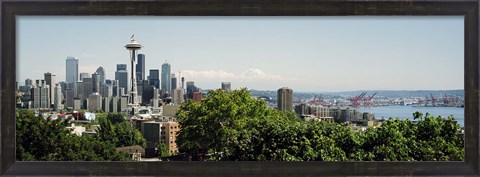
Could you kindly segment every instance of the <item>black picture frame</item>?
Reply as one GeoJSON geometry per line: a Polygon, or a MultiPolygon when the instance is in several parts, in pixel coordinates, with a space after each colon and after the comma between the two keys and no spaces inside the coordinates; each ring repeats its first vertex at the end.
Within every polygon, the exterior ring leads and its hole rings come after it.
{"type": "Polygon", "coordinates": [[[345,176],[361,175],[366,176],[421,176],[425,175],[464,176],[478,176],[480,164],[479,141],[479,100],[480,87],[479,62],[479,0],[373,0],[355,0],[351,1],[339,0],[271,0],[264,1],[256,0],[160,0],[146,1],[123,0],[119,1],[99,0],[85,1],[34,0],[28,1],[4,0],[0,2],[1,10],[0,109],[0,175],[12,176],[27,175],[39,175],[43,176],[64,175],[85,176],[98,175],[121,176],[127,175],[144,176],[148,175],[163,176],[345,176]],[[465,162],[52,162],[15,162],[15,122],[16,22],[16,15],[56,15],[77,16],[106,15],[110,16],[133,15],[200,16],[344,16],[357,15],[416,16],[431,15],[435,16],[450,15],[464,15],[465,43],[464,55],[465,123],[465,162]]]}

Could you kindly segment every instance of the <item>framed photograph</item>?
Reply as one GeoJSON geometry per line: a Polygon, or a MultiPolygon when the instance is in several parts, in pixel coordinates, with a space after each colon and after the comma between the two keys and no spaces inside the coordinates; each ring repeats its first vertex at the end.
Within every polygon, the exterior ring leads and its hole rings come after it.
{"type": "Polygon", "coordinates": [[[479,1],[272,1],[268,2],[212,1],[15,1],[1,1],[1,36],[0,85],[1,175],[145,176],[206,176],[315,175],[344,176],[367,175],[396,176],[438,175],[461,176],[479,175],[479,70],[479,1]]]}

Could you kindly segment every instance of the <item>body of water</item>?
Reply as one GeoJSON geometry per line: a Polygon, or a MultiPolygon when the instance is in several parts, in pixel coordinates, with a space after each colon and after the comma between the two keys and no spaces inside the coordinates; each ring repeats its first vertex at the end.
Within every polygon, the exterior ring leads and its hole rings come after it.
{"type": "Polygon", "coordinates": [[[359,111],[364,112],[369,112],[374,114],[376,119],[380,119],[384,118],[387,119],[390,117],[402,119],[408,119],[413,120],[413,113],[417,111],[423,113],[423,117],[427,113],[435,117],[439,116],[446,117],[453,115],[454,117],[463,128],[464,124],[464,108],[458,107],[423,107],[401,106],[378,106],[380,107],[358,108],[359,111]]]}

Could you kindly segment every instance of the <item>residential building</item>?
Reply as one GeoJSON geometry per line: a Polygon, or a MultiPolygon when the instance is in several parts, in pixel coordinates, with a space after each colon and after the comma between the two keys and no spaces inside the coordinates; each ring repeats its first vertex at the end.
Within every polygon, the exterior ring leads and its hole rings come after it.
{"type": "Polygon", "coordinates": [[[293,90],[287,87],[283,87],[277,90],[277,109],[279,110],[288,111],[292,111],[293,107],[293,90]]]}
{"type": "Polygon", "coordinates": [[[44,80],[36,80],[36,86],[37,87],[33,88],[33,107],[39,109],[49,109],[50,107],[50,102],[49,98],[50,90],[48,85],[46,85],[44,80]]]}

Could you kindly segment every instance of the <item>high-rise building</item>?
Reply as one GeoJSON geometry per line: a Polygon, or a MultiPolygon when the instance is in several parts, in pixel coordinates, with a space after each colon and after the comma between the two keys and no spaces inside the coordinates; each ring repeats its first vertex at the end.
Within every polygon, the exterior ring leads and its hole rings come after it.
{"type": "Polygon", "coordinates": [[[117,71],[115,73],[115,80],[118,80],[118,84],[119,88],[123,88],[124,92],[118,95],[122,95],[127,94],[126,92],[128,89],[128,76],[127,65],[125,64],[117,64],[117,71]]]}
{"type": "Polygon", "coordinates": [[[75,93],[74,91],[75,95],[75,98],[79,98],[81,100],[85,98],[86,97],[84,93],[84,90],[83,81],[78,81],[76,84],[75,93]]]}
{"type": "Polygon", "coordinates": [[[159,86],[160,82],[159,77],[159,70],[157,69],[150,69],[149,74],[149,85],[151,85],[158,89],[160,88],[159,86]]]}
{"type": "Polygon", "coordinates": [[[171,87],[172,93],[177,87],[177,79],[175,75],[176,74],[171,74],[171,87]]]}
{"type": "Polygon", "coordinates": [[[39,109],[46,109],[50,108],[50,102],[49,98],[50,90],[48,85],[46,85],[44,80],[36,80],[36,86],[37,87],[33,88],[33,103],[34,101],[33,107],[39,109]]]}
{"type": "Polygon", "coordinates": [[[88,109],[93,112],[97,112],[95,111],[100,110],[102,109],[102,99],[101,94],[100,96],[98,92],[94,92],[96,93],[93,93],[89,96],[88,101],[88,109]]]}
{"type": "Polygon", "coordinates": [[[63,109],[62,102],[63,97],[62,95],[61,88],[60,84],[56,84],[54,88],[54,109],[55,111],[59,111],[59,110],[63,109]]]}
{"type": "Polygon", "coordinates": [[[100,75],[97,73],[93,73],[92,76],[92,92],[95,93],[100,93],[100,75]]]}
{"type": "Polygon", "coordinates": [[[74,93],[73,89],[68,89],[70,88],[66,89],[65,94],[66,92],[65,99],[65,107],[69,109],[73,109],[74,105],[74,93]]]}
{"type": "Polygon", "coordinates": [[[184,85],[185,79],[184,77],[181,77],[181,88],[184,89],[185,89],[184,85]]]}
{"type": "Polygon", "coordinates": [[[120,97],[116,96],[114,97],[112,97],[110,104],[110,112],[119,112],[120,110],[120,97]]]}
{"type": "Polygon", "coordinates": [[[137,55],[137,59],[138,63],[136,65],[136,70],[137,88],[138,96],[141,96],[143,93],[144,88],[143,86],[146,79],[145,74],[145,55],[143,54],[139,54],[137,55]]]}
{"type": "Polygon", "coordinates": [[[93,92],[93,87],[94,83],[93,82],[93,78],[89,77],[85,78],[83,78],[83,87],[84,97],[82,98],[82,102],[83,101],[89,98],[89,97],[93,92]]]}
{"type": "Polygon", "coordinates": [[[118,80],[111,80],[112,86],[112,92],[113,96],[121,96],[120,92],[120,88],[118,82],[118,80]]]}
{"type": "Polygon", "coordinates": [[[225,91],[226,92],[230,92],[231,90],[231,83],[229,82],[222,82],[221,85],[221,89],[225,91]]]}
{"type": "Polygon", "coordinates": [[[136,75],[137,83],[139,83],[144,80],[146,80],[145,75],[145,55],[143,54],[138,54],[137,59],[138,63],[136,65],[136,75]]]}
{"type": "Polygon", "coordinates": [[[75,84],[78,80],[78,73],[79,75],[78,67],[79,61],[77,58],[68,56],[66,60],[66,82],[70,83],[74,83],[75,84]]]}
{"type": "Polygon", "coordinates": [[[110,108],[111,100],[112,97],[102,97],[102,110],[107,113],[108,112],[110,112],[110,108]]]}
{"type": "Polygon", "coordinates": [[[279,110],[292,111],[293,107],[293,90],[287,87],[283,87],[277,90],[277,109],[279,110]]]}
{"type": "Polygon", "coordinates": [[[174,91],[173,96],[173,100],[174,104],[179,105],[184,102],[184,89],[180,88],[176,88],[174,91]]]}
{"type": "Polygon", "coordinates": [[[155,108],[159,107],[159,97],[160,97],[159,93],[159,89],[155,88],[153,90],[153,96],[151,100],[152,102],[151,106],[155,108]]]}
{"type": "Polygon", "coordinates": [[[102,93],[103,93],[102,97],[112,97],[113,95],[113,85],[109,84],[105,84],[102,89],[103,90],[102,93]]]}
{"type": "Polygon", "coordinates": [[[118,96],[125,96],[126,95],[125,92],[125,88],[119,88],[119,91],[120,95],[118,96]]]}
{"type": "Polygon", "coordinates": [[[105,69],[103,67],[99,67],[96,71],[96,72],[99,76],[99,81],[100,85],[105,84],[106,82],[106,76],[105,69]]]}
{"type": "Polygon", "coordinates": [[[171,67],[169,63],[165,62],[166,63],[162,64],[161,82],[161,90],[163,94],[170,94],[171,92],[170,78],[171,76],[171,67]]]}
{"type": "Polygon", "coordinates": [[[54,104],[54,91],[56,76],[55,74],[48,72],[43,74],[45,75],[44,76],[45,84],[48,85],[50,90],[49,91],[49,95],[50,105],[54,104]]]}

